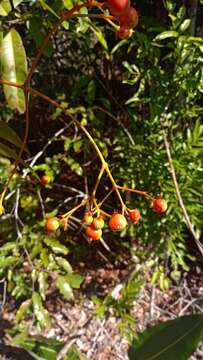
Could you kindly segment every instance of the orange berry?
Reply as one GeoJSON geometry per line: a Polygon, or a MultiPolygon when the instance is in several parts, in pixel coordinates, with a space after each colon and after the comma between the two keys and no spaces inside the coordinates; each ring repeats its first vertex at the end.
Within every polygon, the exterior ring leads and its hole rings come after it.
{"type": "Polygon", "coordinates": [[[107,3],[108,6],[112,15],[116,16],[120,16],[121,15],[127,10],[130,5],[130,1],[128,0],[108,0],[107,3]]]}
{"type": "Polygon", "coordinates": [[[158,197],[154,199],[152,205],[153,210],[158,213],[162,214],[162,213],[166,212],[167,208],[167,204],[165,200],[159,196],[156,196],[158,197]]]}
{"type": "Polygon", "coordinates": [[[89,239],[92,240],[99,240],[101,238],[102,234],[102,230],[100,229],[96,230],[92,225],[88,226],[87,226],[86,230],[86,234],[89,239]]]}
{"type": "Polygon", "coordinates": [[[119,18],[120,23],[121,27],[125,27],[127,29],[132,29],[137,26],[139,20],[139,16],[137,10],[133,7],[129,7],[119,18]]]}
{"type": "Polygon", "coordinates": [[[98,229],[102,229],[104,226],[104,221],[102,216],[100,216],[94,219],[92,224],[94,228],[98,230],[98,229]]]}
{"type": "Polygon", "coordinates": [[[111,217],[110,221],[109,222],[109,226],[111,230],[116,231],[121,231],[126,227],[127,223],[127,221],[123,214],[118,213],[114,213],[111,217]]]}
{"type": "Polygon", "coordinates": [[[40,179],[41,184],[45,185],[49,183],[50,181],[50,177],[47,175],[43,175],[40,179]]]}
{"type": "Polygon", "coordinates": [[[140,211],[136,208],[129,211],[129,216],[131,220],[134,224],[137,224],[141,218],[141,216],[140,211]]]}
{"type": "Polygon", "coordinates": [[[55,217],[49,217],[51,218],[47,218],[45,224],[45,230],[48,232],[53,232],[57,230],[58,229],[60,225],[59,220],[55,217]]]}

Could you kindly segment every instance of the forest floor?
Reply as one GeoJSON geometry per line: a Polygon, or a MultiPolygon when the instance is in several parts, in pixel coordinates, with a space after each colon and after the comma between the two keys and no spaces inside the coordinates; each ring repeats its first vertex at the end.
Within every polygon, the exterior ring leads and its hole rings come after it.
{"type": "MultiPolygon", "coordinates": [[[[118,329],[119,321],[110,310],[108,318],[94,316],[95,305],[90,298],[86,297],[83,301],[77,299],[71,302],[66,301],[56,293],[47,300],[46,307],[50,312],[52,317],[53,323],[52,329],[43,333],[31,327],[31,335],[41,335],[62,341],[66,344],[62,351],[66,352],[71,345],[75,344],[79,349],[88,359],[95,360],[127,360],[128,342],[126,338],[120,334],[118,329]]],[[[142,331],[150,325],[158,324],[159,322],[175,318],[182,315],[198,313],[202,313],[203,309],[203,278],[199,275],[193,273],[183,276],[181,281],[177,284],[162,292],[158,285],[146,284],[142,286],[138,299],[134,303],[131,313],[135,318],[137,323],[136,332],[142,331]]],[[[14,311],[12,304],[6,304],[4,310],[2,320],[7,324],[12,322],[14,317],[14,311]]],[[[191,360],[203,360],[203,342],[191,358],[191,360]]],[[[94,274],[94,281],[101,282],[103,277],[107,275],[102,270],[94,274]]],[[[4,344],[9,343],[10,336],[4,334],[4,344]]]]}

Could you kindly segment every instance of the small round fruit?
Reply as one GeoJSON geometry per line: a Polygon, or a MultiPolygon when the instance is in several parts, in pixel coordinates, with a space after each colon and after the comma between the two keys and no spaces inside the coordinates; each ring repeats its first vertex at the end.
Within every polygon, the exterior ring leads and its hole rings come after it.
{"type": "Polygon", "coordinates": [[[123,26],[121,26],[117,32],[116,35],[117,33],[118,38],[123,39],[127,39],[131,37],[133,33],[133,31],[132,30],[127,28],[123,26]]]}
{"type": "Polygon", "coordinates": [[[126,12],[119,17],[119,20],[121,27],[124,27],[128,29],[132,29],[137,26],[139,20],[139,16],[137,10],[133,7],[129,7],[126,11],[126,12]]]}
{"type": "Polygon", "coordinates": [[[166,212],[167,208],[167,204],[165,200],[159,196],[156,198],[155,198],[152,204],[152,207],[154,211],[161,214],[166,212]]]}
{"type": "Polygon", "coordinates": [[[118,213],[114,213],[111,217],[110,221],[109,222],[109,226],[111,230],[116,231],[121,231],[126,227],[127,223],[127,221],[123,214],[118,213]]]}
{"type": "Polygon", "coordinates": [[[141,216],[140,211],[136,208],[129,211],[129,216],[131,220],[134,224],[137,224],[141,218],[141,216]]]}
{"type": "Polygon", "coordinates": [[[83,222],[88,225],[92,224],[93,220],[93,217],[91,212],[86,212],[84,216],[83,222]]]}
{"type": "Polygon", "coordinates": [[[100,216],[94,219],[92,224],[94,228],[98,230],[98,229],[102,229],[104,226],[104,221],[102,216],[100,216]]]}
{"type": "Polygon", "coordinates": [[[49,217],[51,218],[47,218],[45,224],[45,228],[47,232],[52,232],[56,231],[59,227],[60,225],[59,220],[55,217],[49,217]]]}
{"type": "Polygon", "coordinates": [[[108,0],[107,3],[108,7],[110,10],[111,14],[115,16],[119,16],[123,14],[128,8],[130,5],[130,1],[128,0],[108,0]]]}
{"type": "Polygon", "coordinates": [[[40,179],[41,184],[46,185],[49,183],[50,183],[50,177],[47,175],[43,175],[40,179]]]}
{"type": "Polygon", "coordinates": [[[99,240],[101,238],[102,234],[102,230],[100,229],[96,230],[92,225],[88,226],[86,228],[86,233],[87,237],[91,240],[99,240]]]}

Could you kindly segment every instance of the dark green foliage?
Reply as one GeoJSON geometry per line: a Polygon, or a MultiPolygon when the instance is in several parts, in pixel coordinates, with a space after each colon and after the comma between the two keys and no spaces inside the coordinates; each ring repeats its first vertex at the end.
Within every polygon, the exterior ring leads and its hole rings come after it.
{"type": "Polygon", "coordinates": [[[174,359],[185,360],[189,359],[190,355],[194,352],[198,344],[203,338],[203,315],[191,315],[189,316],[184,316],[176,319],[161,323],[144,331],[138,338],[134,340],[129,350],[129,360],[148,360],[152,359],[161,360],[170,360],[174,359]]]}
{"type": "MultiPolygon", "coordinates": [[[[152,282],[159,281],[161,288],[167,288],[172,280],[177,281],[183,270],[187,271],[197,252],[193,239],[186,226],[182,211],[178,204],[164,144],[163,128],[167,136],[181,194],[197,235],[200,237],[203,211],[202,202],[202,157],[203,131],[201,123],[203,82],[202,67],[203,39],[192,31],[189,16],[190,10],[182,6],[181,2],[163,1],[161,6],[153,1],[137,1],[141,15],[140,24],[130,39],[117,42],[113,27],[99,20],[83,17],[73,18],[63,23],[61,29],[49,43],[35,73],[32,86],[55,99],[70,112],[68,116],[35,96],[30,95],[30,123],[28,147],[23,155],[23,160],[10,184],[5,203],[7,213],[0,218],[0,278],[8,281],[7,290],[14,298],[21,299],[22,303],[17,312],[17,322],[34,312],[36,322],[42,327],[51,324],[45,303],[48,292],[57,289],[67,299],[71,299],[82,283],[83,277],[75,272],[75,267],[82,261],[97,263],[94,258],[101,243],[89,245],[80,226],[83,212],[79,210],[70,220],[67,231],[59,229],[53,234],[46,234],[44,230],[44,219],[46,215],[59,216],[76,205],[87,191],[92,191],[100,169],[100,161],[89,142],[72,122],[71,114],[76,116],[78,121],[89,130],[107,161],[118,184],[149,192],[153,196],[162,195],[168,202],[168,212],[162,216],[153,212],[148,199],[132,194],[121,194],[130,208],[138,207],[143,215],[138,225],[130,224],[128,228],[120,234],[113,234],[105,227],[104,238],[109,248],[112,263],[118,265],[125,263],[124,256],[128,258],[127,264],[133,262],[132,255],[141,263],[146,262],[146,269],[151,270],[152,282]],[[46,187],[41,186],[39,177],[43,174],[49,175],[51,181],[46,187]]],[[[22,83],[26,76],[27,64],[44,37],[64,10],[72,7],[72,1],[46,1],[19,2],[17,18],[13,9],[0,7],[1,19],[0,44],[4,44],[1,61],[1,74],[4,79],[12,80],[5,46],[9,43],[16,58],[11,60],[16,82],[22,83]],[[16,21],[16,30],[12,25],[13,16],[16,21]]],[[[2,189],[8,179],[12,166],[10,159],[15,159],[21,143],[23,123],[16,109],[24,113],[24,96],[21,89],[17,91],[4,85],[4,92],[10,108],[15,109],[12,116],[1,93],[1,100],[5,105],[0,110],[3,121],[10,120],[9,125],[1,122],[0,167],[0,184],[2,189]]],[[[128,281],[117,301],[110,294],[104,300],[97,299],[100,313],[105,315],[107,307],[112,307],[116,316],[121,318],[121,330],[126,334],[126,323],[134,328],[135,321],[130,314],[130,309],[141,285],[141,280],[133,278],[128,281]]],[[[116,198],[112,193],[104,205],[104,210],[110,213],[121,208],[116,198]]],[[[108,177],[103,177],[97,193],[98,200],[102,199],[111,188],[108,177]]],[[[87,14],[87,9],[82,9],[83,15],[87,14]]]]}

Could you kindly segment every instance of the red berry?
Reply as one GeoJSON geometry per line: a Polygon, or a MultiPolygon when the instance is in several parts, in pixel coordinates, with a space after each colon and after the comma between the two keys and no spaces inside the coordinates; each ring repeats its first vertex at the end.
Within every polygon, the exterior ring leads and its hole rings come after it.
{"type": "Polygon", "coordinates": [[[84,216],[83,223],[84,223],[88,225],[90,225],[93,221],[93,217],[91,212],[86,212],[84,216]]]}
{"type": "Polygon", "coordinates": [[[127,39],[131,37],[133,33],[131,29],[126,28],[122,26],[121,26],[119,30],[118,29],[117,34],[118,38],[123,39],[127,39]]]}
{"type": "Polygon", "coordinates": [[[128,0],[108,0],[108,2],[107,3],[110,10],[111,14],[115,16],[119,16],[123,14],[128,8],[130,5],[130,1],[128,0]]]}
{"type": "Polygon", "coordinates": [[[86,230],[86,234],[90,240],[99,240],[101,238],[102,234],[102,230],[100,229],[96,230],[92,225],[88,226],[87,226],[86,230]]]}
{"type": "Polygon", "coordinates": [[[45,228],[47,232],[53,232],[57,230],[59,228],[60,224],[57,218],[55,217],[49,217],[51,218],[47,218],[45,224],[45,228]]]}
{"type": "Polygon", "coordinates": [[[152,207],[154,211],[161,214],[165,212],[166,212],[167,208],[167,204],[165,200],[159,196],[155,199],[154,200],[152,204],[152,207]]]}
{"type": "Polygon", "coordinates": [[[139,20],[139,16],[137,10],[133,7],[129,7],[119,18],[120,23],[121,27],[125,27],[127,29],[132,29],[137,26],[139,20]]]}
{"type": "Polygon", "coordinates": [[[111,217],[110,221],[109,222],[109,228],[110,226],[111,230],[116,231],[121,231],[126,227],[127,223],[127,221],[123,214],[118,213],[114,213],[111,217]]]}
{"type": "Polygon", "coordinates": [[[45,175],[41,177],[40,180],[41,184],[45,185],[49,183],[50,181],[50,177],[47,175],[45,175]]]}
{"type": "Polygon", "coordinates": [[[136,208],[129,211],[129,216],[131,220],[134,224],[137,224],[141,218],[141,216],[140,211],[136,208]]]}
{"type": "Polygon", "coordinates": [[[104,227],[104,221],[102,216],[100,216],[94,219],[92,224],[93,226],[96,230],[101,229],[104,227]]]}

